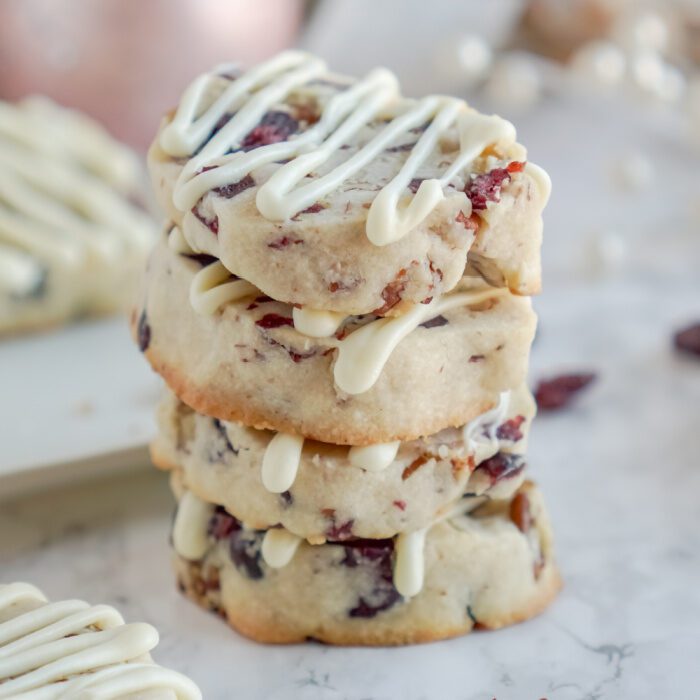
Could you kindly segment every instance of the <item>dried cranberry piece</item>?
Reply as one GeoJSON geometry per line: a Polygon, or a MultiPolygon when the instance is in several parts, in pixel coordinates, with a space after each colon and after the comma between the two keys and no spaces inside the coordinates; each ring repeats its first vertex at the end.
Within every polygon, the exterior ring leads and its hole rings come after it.
{"type": "Polygon", "coordinates": [[[525,420],[525,416],[519,415],[501,424],[496,431],[496,437],[500,440],[506,440],[516,442],[523,438],[523,434],[520,429],[525,420]]]}
{"type": "Polygon", "coordinates": [[[260,295],[253,300],[246,308],[246,310],[251,310],[257,308],[261,304],[267,303],[273,301],[273,299],[266,295],[260,295]]]}
{"type": "Polygon", "coordinates": [[[326,535],[329,540],[338,542],[347,541],[353,537],[352,529],[354,524],[354,519],[350,519],[338,525],[335,520],[335,515],[332,516],[333,522],[326,530],[326,535]]]}
{"type": "Polygon", "coordinates": [[[512,161],[505,167],[509,173],[515,173],[522,172],[526,165],[526,161],[518,162],[520,161],[512,161]]]}
{"type": "Polygon", "coordinates": [[[478,175],[470,180],[463,191],[471,201],[473,211],[486,210],[488,202],[498,202],[500,199],[500,191],[503,184],[511,178],[509,171],[505,168],[496,168],[488,172],[478,175]]]}
{"type": "Polygon", "coordinates": [[[349,617],[358,618],[371,618],[381,612],[390,608],[402,599],[393,583],[393,540],[369,540],[364,539],[351,542],[344,545],[344,557],[340,564],[351,568],[360,567],[369,567],[376,572],[376,583],[370,593],[359,597],[356,605],[348,611],[349,617]]]}
{"type": "Polygon", "coordinates": [[[207,528],[208,535],[218,541],[229,537],[233,532],[241,529],[242,527],[240,522],[226,511],[222,506],[217,506],[209,521],[207,528]]]}
{"type": "Polygon", "coordinates": [[[265,114],[259,124],[248,133],[241,145],[242,150],[247,151],[263,146],[287,140],[289,136],[297,132],[300,124],[286,112],[280,111],[273,111],[265,114]]]}
{"type": "Polygon", "coordinates": [[[231,443],[224,425],[215,417],[212,421],[213,426],[219,438],[218,442],[213,441],[209,448],[208,459],[210,463],[222,462],[225,458],[227,452],[231,453],[235,456],[238,456],[239,452],[231,443]]]}
{"type": "Polygon", "coordinates": [[[411,192],[415,194],[419,189],[421,184],[424,180],[424,178],[414,178],[408,183],[408,188],[411,192]]]}
{"type": "Polygon", "coordinates": [[[152,333],[151,328],[148,321],[145,309],[141,314],[137,326],[137,340],[138,346],[141,352],[145,352],[150,345],[152,333]]]}
{"type": "Polygon", "coordinates": [[[250,188],[254,187],[256,184],[254,179],[249,175],[236,182],[215,188],[212,191],[218,195],[225,198],[231,198],[250,188]]]}
{"type": "Polygon", "coordinates": [[[326,208],[326,207],[319,202],[316,202],[305,209],[299,212],[292,217],[292,220],[297,221],[301,215],[306,214],[311,214],[318,213],[326,208]]]}
{"type": "Polygon", "coordinates": [[[213,233],[218,236],[219,228],[219,223],[218,216],[214,216],[214,217],[210,219],[203,215],[199,209],[199,204],[191,209],[192,214],[213,233]]]}
{"type": "Polygon", "coordinates": [[[252,580],[261,580],[264,576],[264,572],[262,566],[262,557],[261,550],[263,533],[259,531],[245,530],[241,529],[233,532],[230,537],[229,542],[229,554],[232,561],[239,571],[252,580]]]}
{"type": "Polygon", "coordinates": [[[588,385],[595,379],[596,375],[593,373],[580,373],[563,375],[547,380],[540,381],[535,392],[535,399],[540,410],[555,410],[566,406],[572,399],[575,394],[588,385]]]}
{"type": "Polygon", "coordinates": [[[505,478],[510,478],[523,471],[526,466],[524,459],[521,455],[517,455],[500,452],[479,464],[475,471],[488,475],[491,485],[505,478]]]}
{"type": "Polygon", "coordinates": [[[301,239],[297,239],[286,236],[281,236],[283,237],[278,238],[267,244],[267,247],[277,250],[281,250],[291,245],[303,244],[305,242],[301,239]]]}
{"type": "Polygon", "coordinates": [[[681,330],[674,335],[674,344],[677,350],[686,353],[700,356],[700,323],[696,323],[681,330]]]}
{"type": "Polygon", "coordinates": [[[450,322],[443,316],[439,315],[419,325],[427,329],[444,326],[450,322]]]}
{"type": "Polygon", "coordinates": [[[293,326],[293,318],[287,317],[275,313],[271,313],[265,315],[256,322],[257,326],[264,329],[272,329],[284,326],[293,326]]]}

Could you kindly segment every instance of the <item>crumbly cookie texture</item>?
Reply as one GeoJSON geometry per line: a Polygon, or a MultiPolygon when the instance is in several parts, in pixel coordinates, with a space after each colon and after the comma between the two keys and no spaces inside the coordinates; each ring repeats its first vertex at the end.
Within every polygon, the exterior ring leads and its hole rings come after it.
{"type": "Polygon", "coordinates": [[[194,683],[183,675],[155,664],[148,653],[158,644],[158,632],[150,625],[143,623],[126,623],[115,609],[105,605],[93,606],[77,599],[51,603],[36,587],[26,583],[0,584],[0,698],[120,698],[127,700],[201,700],[201,693],[194,683]]]}
{"type": "Polygon", "coordinates": [[[144,173],[136,156],[125,146],[113,140],[101,127],[84,115],[60,107],[45,98],[34,97],[15,104],[0,101],[0,286],[0,335],[63,322],[74,317],[122,310],[134,302],[133,291],[147,254],[156,237],[156,227],[145,211],[133,202],[142,197],[144,173]]]}
{"type": "Polygon", "coordinates": [[[479,114],[458,99],[432,96],[419,101],[401,97],[395,77],[385,71],[376,71],[358,81],[329,73],[320,60],[292,51],[244,74],[224,70],[199,77],[186,91],[177,110],[166,117],[149,153],[149,168],[160,205],[196,251],[219,258],[231,272],[252,282],[269,296],[285,302],[351,314],[388,313],[401,301],[417,303],[449,291],[459,282],[467,263],[494,284],[507,285],[515,294],[534,294],[540,290],[541,214],[549,195],[549,180],[544,171],[526,162],[526,150],[516,142],[513,125],[497,117],[479,114]],[[342,111],[349,121],[335,119],[342,111]]]}
{"type": "MultiPolygon", "coordinates": [[[[337,386],[339,358],[348,342],[372,318],[348,318],[334,335],[317,339],[304,335],[293,327],[293,309],[266,297],[248,297],[227,303],[210,315],[198,313],[191,306],[189,292],[195,275],[202,269],[200,260],[174,252],[163,239],[150,258],[140,305],[132,316],[132,332],[152,366],[186,405],[205,415],[337,444],[358,445],[413,439],[463,425],[498,403],[499,392],[519,387],[525,381],[529,349],[537,322],[529,299],[491,288],[477,293],[478,303],[460,302],[431,317],[433,307],[416,306],[416,311],[428,310],[427,317],[396,344],[366,390],[350,395],[337,386]]],[[[363,340],[354,358],[348,352],[347,375],[366,370],[366,363],[384,355],[384,346],[375,354],[363,340]]]]}
{"type": "Polygon", "coordinates": [[[265,643],[293,643],[311,639],[333,644],[391,645],[431,641],[465,634],[474,629],[494,629],[533,617],[550,603],[562,584],[553,558],[551,530],[541,495],[532,484],[526,482],[510,500],[487,502],[469,514],[438,523],[429,530],[424,544],[424,579],[421,591],[411,597],[402,596],[395,587],[397,545],[394,540],[355,540],[318,545],[300,544],[290,562],[278,569],[267,565],[261,552],[264,533],[243,528],[220,510],[211,520],[208,550],[199,560],[189,560],[175,554],[175,567],[181,589],[201,606],[221,614],[238,632],[265,643]]]}
{"type": "Polygon", "coordinates": [[[447,429],[431,436],[392,446],[373,446],[379,450],[389,447],[388,464],[366,451],[306,440],[301,451],[291,456],[297,462],[273,464],[284,483],[266,473],[264,465],[274,458],[274,432],[251,429],[237,423],[224,422],[194,412],[169,392],[161,402],[158,414],[159,433],[151,448],[152,459],[158,467],[177,471],[182,483],[204,501],[220,503],[239,520],[256,529],[265,529],[278,525],[316,544],[338,536],[381,539],[427,527],[466,493],[501,498],[510,497],[523,481],[527,435],[536,408],[529,392],[524,386],[513,392],[505,392],[496,408],[460,429],[447,429]]]}

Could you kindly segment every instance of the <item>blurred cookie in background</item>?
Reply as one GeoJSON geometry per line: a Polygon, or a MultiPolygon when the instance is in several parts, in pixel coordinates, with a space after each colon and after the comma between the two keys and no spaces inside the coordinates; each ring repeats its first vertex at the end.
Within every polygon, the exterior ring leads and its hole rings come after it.
{"type": "Polygon", "coordinates": [[[81,113],[61,107],[47,98],[34,96],[17,103],[0,102],[0,335],[57,324],[73,318],[122,310],[130,303],[136,279],[155,237],[156,225],[142,204],[144,179],[140,159],[126,146],[113,139],[100,125],[81,113]]]}
{"type": "Polygon", "coordinates": [[[303,0],[160,0],[141,2],[74,0],[4,0],[0,5],[0,98],[15,100],[30,94],[44,94],[63,104],[83,111],[100,121],[119,139],[144,151],[162,114],[178,101],[181,85],[211,65],[236,59],[250,65],[292,44],[302,19],[304,4],[303,0]]]}

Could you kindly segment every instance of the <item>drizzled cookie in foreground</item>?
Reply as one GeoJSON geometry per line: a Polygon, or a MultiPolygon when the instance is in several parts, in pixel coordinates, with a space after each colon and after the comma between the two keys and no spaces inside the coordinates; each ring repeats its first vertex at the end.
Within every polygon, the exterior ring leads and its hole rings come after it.
{"type": "Polygon", "coordinates": [[[79,600],[51,602],[35,587],[26,583],[0,584],[0,698],[52,699],[101,698],[119,698],[125,700],[201,700],[202,696],[195,684],[183,675],[155,664],[148,653],[158,644],[158,632],[150,625],[143,623],[125,623],[119,612],[107,605],[91,605],[79,600]]]}
{"type": "Polygon", "coordinates": [[[380,68],[357,80],[333,74],[319,58],[297,51],[284,53],[246,72],[227,65],[200,76],[186,90],[178,107],[165,117],[149,154],[150,175],[168,221],[151,257],[131,323],[135,342],[169,387],[160,408],[152,461],[169,472],[178,503],[171,536],[180,589],[204,607],[221,613],[238,631],[261,642],[286,643],[311,638],[335,644],[403,644],[438,639],[524,620],[544,610],[560,587],[547,513],[540,492],[525,478],[527,438],[536,408],[526,385],[529,353],[537,322],[529,296],[539,291],[542,212],[551,191],[548,176],[528,159],[509,121],[476,112],[462,100],[441,95],[412,100],[401,96],[396,76],[380,68]]]}

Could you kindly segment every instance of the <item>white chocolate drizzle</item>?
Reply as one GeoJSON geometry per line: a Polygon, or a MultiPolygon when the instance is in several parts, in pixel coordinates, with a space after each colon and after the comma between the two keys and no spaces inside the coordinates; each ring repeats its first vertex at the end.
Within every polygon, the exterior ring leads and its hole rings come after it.
{"type": "Polygon", "coordinates": [[[499,449],[499,441],[497,435],[497,429],[506,418],[510,407],[511,391],[500,392],[498,406],[480,415],[462,428],[463,438],[469,451],[473,455],[476,464],[496,454],[499,449]]]}
{"type": "Polygon", "coordinates": [[[149,651],[157,645],[158,633],[152,626],[144,623],[125,624],[123,618],[114,608],[104,605],[93,606],[78,600],[49,603],[39,590],[29,584],[15,583],[0,586],[0,698],[23,698],[41,700],[56,700],[72,698],[135,698],[148,691],[161,691],[148,697],[175,697],[181,700],[201,700],[201,694],[193,682],[178,673],[157,666],[150,661],[149,651]]]}
{"type": "Polygon", "coordinates": [[[418,594],[423,587],[424,573],[424,549],[426,536],[429,528],[425,528],[414,532],[399,534],[395,540],[394,586],[400,594],[406,598],[410,598],[418,594]]]}
{"type": "Polygon", "coordinates": [[[483,291],[456,293],[433,299],[429,304],[414,304],[410,310],[400,316],[382,318],[360,327],[338,343],[338,353],[334,369],[335,382],[341,390],[349,394],[361,394],[372,388],[377,381],[392,352],[406,336],[427,320],[456,307],[473,305],[506,294],[507,290],[500,288],[490,288],[483,291]]]}
{"type": "Polygon", "coordinates": [[[212,315],[225,304],[236,301],[246,297],[259,294],[259,290],[253,284],[241,279],[233,279],[231,274],[219,260],[199,270],[194,276],[191,283],[189,296],[191,305],[197,313],[204,315],[212,315]]]}
{"type": "Polygon", "coordinates": [[[337,312],[294,307],[293,310],[293,321],[295,329],[306,336],[313,338],[320,338],[332,336],[345,319],[347,315],[337,312]]]}
{"type": "Polygon", "coordinates": [[[376,444],[365,446],[354,446],[349,449],[348,454],[348,459],[352,465],[370,472],[379,472],[385,469],[392,464],[395,459],[401,444],[400,440],[396,442],[376,444]]]}
{"type": "Polygon", "coordinates": [[[190,491],[186,491],[179,502],[173,528],[173,546],[176,552],[185,559],[196,561],[202,558],[209,548],[207,527],[214,510],[214,506],[201,500],[190,491]]]}
{"type": "Polygon", "coordinates": [[[250,151],[236,150],[265,113],[295,90],[328,73],[324,61],[299,51],[288,51],[256,67],[231,82],[212,103],[207,104],[215,85],[223,80],[217,71],[198,77],[185,92],[174,117],[158,137],[161,148],[172,157],[191,156],[176,181],[172,200],[177,208],[187,212],[211,189],[238,181],[264,165],[285,161],[256,192],[257,210],[268,220],[281,221],[291,218],[343,184],[411,130],[419,130],[429,122],[396,175],[379,192],[369,208],[366,225],[367,238],[378,247],[397,241],[422,222],[445,196],[443,188],[460,180],[461,174],[491,144],[512,145],[517,137],[513,125],[499,117],[480,115],[463,101],[452,97],[430,96],[417,101],[400,97],[397,78],[386,69],[377,69],[329,99],[316,123],[288,140],[261,146],[250,151]],[[450,129],[456,129],[459,136],[459,151],[438,178],[423,180],[412,198],[407,187],[450,129]],[[384,118],[386,122],[369,141],[323,175],[315,175],[368,125],[384,118]],[[235,115],[205,144],[214,127],[228,112],[235,115]]]}
{"type": "Polygon", "coordinates": [[[281,568],[287,565],[292,559],[302,540],[302,538],[294,534],[283,528],[273,528],[266,531],[262,541],[261,552],[264,560],[271,568],[281,568]]]}
{"type": "Polygon", "coordinates": [[[270,441],[264,454],[262,466],[262,481],[265,488],[272,493],[281,493],[287,491],[293,484],[298,471],[304,440],[302,436],[278,433],[270,441]]]}

